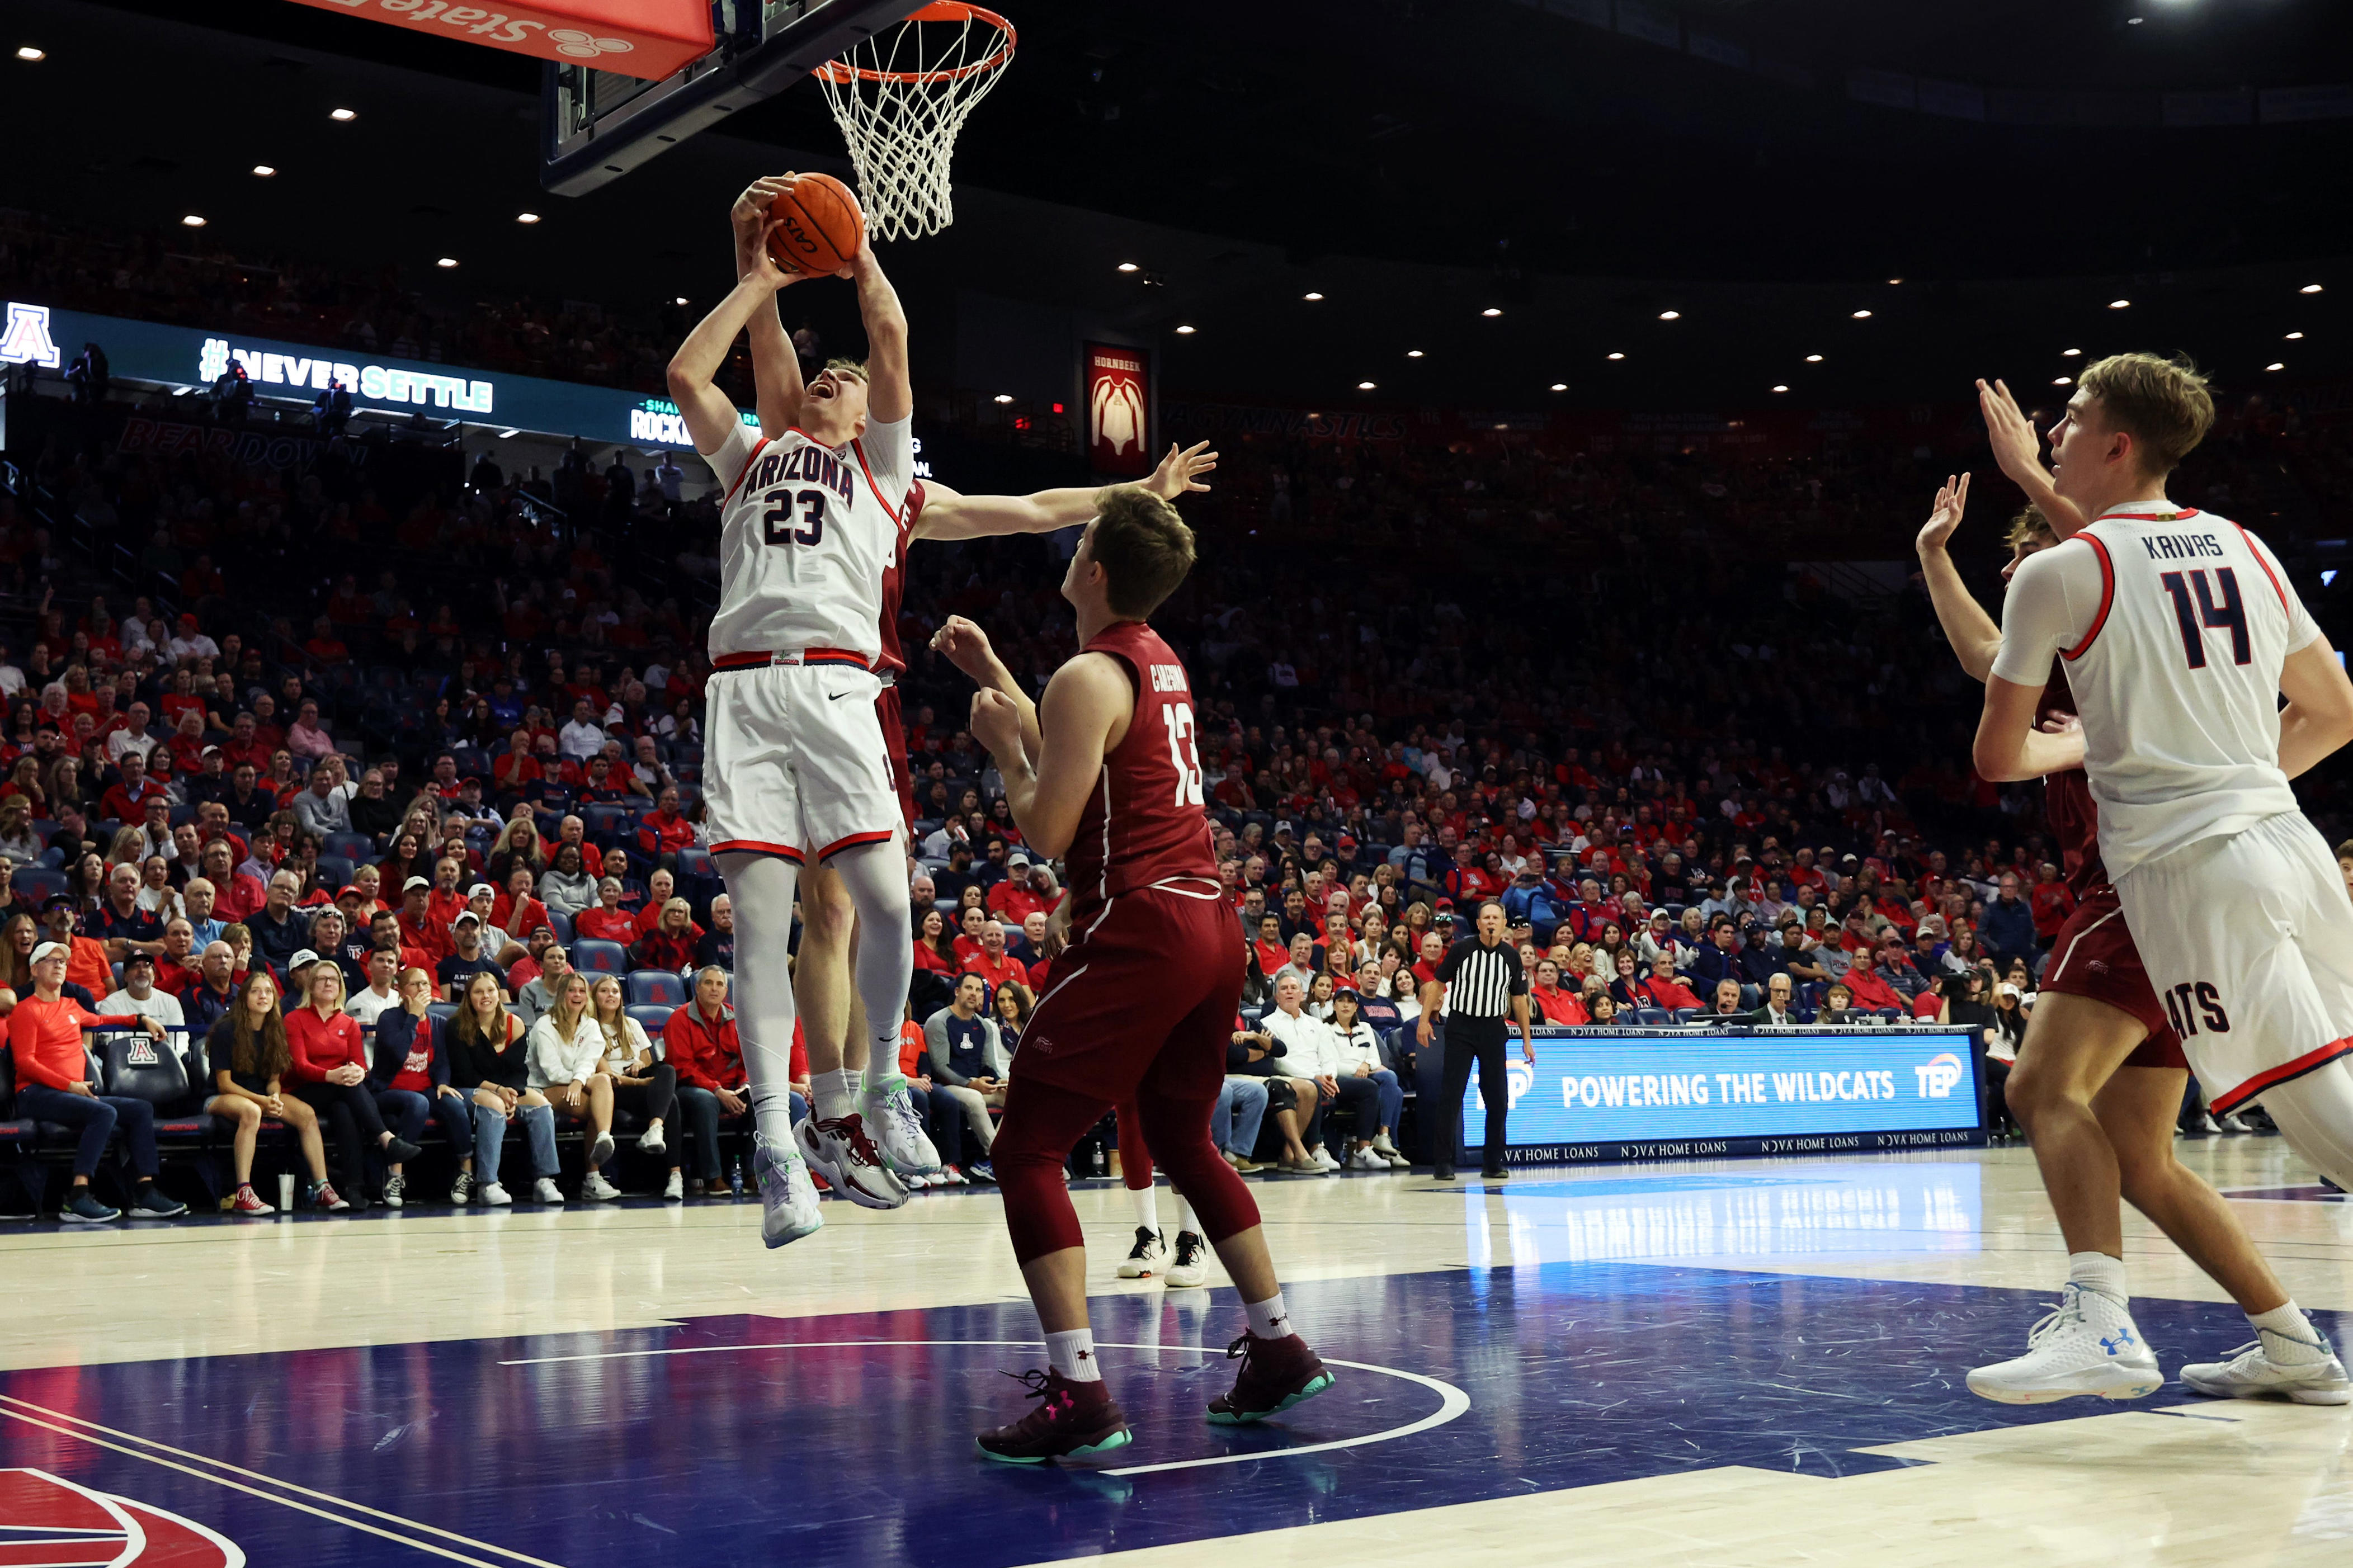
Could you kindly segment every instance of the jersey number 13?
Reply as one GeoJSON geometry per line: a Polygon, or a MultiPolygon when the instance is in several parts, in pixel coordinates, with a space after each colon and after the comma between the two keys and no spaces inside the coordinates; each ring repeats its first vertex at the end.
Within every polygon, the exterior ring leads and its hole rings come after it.
{"type": "Polygon", "coordinates": [[[1188,703],[1174,702],[1164,705],[1161,710],[1167,733],[1172,760],[1178,776],[1174,804],[1178,806],[1202,807],[1205,804],[1202,769],[1198,759],[1193,712],[1188,703]]]}

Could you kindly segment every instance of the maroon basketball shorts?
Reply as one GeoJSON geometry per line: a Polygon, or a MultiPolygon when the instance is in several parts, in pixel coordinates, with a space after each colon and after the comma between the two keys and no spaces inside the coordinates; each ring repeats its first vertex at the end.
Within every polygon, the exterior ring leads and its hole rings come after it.
{"type": "Polygon", "coordinates": [[[1179,1099],[1213,1100],[1222,1087],[1227,1052],[1240,1000],[1243,961],[1240,926],[1222,897],[1198,897],[1157,888],[1116,896],[1100,913],[1073,921],[1073,943],[1054,963],[1054,979],[1023,1030],[1013,1073],[1116,1104],[1132,1100],[1141,1089],[1179,1099]]]}
{"type": "Polygon", "coordinates": [[[2057,934],[2040,984],[2042,990],[2087,997],[2127,1013],[2142,1024],[2147,1036],[2125,1061],[2125,1066],[2187,1068],[2187,1058],[2144,967],[2113,886],[2103,881],[2085,895],[2057,934]]]}

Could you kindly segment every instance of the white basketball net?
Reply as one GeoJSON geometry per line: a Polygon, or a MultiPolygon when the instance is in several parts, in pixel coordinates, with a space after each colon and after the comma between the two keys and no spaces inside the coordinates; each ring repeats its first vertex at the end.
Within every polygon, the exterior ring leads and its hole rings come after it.
{"type": "Polygon", "coordinates": [[[918,237],[936,232],[954,221],[950,169],[955,138],[974,108],[993,86],[1015,50],[1015,30],[1001,16],[955,0],[939,0],[914,14],[898,27],[873,36],[816,72],[854,163],[860,200],[871,232],[882,239],[918,237]]]}

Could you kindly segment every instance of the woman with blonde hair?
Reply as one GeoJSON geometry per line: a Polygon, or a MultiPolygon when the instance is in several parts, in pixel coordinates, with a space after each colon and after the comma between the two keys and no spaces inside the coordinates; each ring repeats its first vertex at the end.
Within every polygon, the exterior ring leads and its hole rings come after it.
{"type": "Polygon", "coordinates": [[[104,858],[108,866],[127,863],[136,866],[142,861],[146,846],[143,827],[135,824],[119,827],[111,839],[104,858]]]}
{"type": "Polygon", "coordinates": [[[208,1033],[206,1049],[215,1086],[204,1110],[231,1126],[233,1170],[238,1184],[227,1206],[234,1214],[259,1215],[276,1212],[250,1187],[251,1161],[263,1118],[278,1119],[295,1132],[311,1179],[305,1199],[311,1206],[340,1214],[353,1207],[328,1184],[323,1146],[316,1113],[304,1100],[281,1092],[281,1081],[291,1069],[292,1058],[274,979],[265,971],[248,977],[237,989],[235,1000],[208,1033]]]}
{"type": "Polygon", "coordinates": [[[599,975],[591,989],[590,1011],[604,1040],[603,1070],[610,1080],[614,1103],[645,1118],[648,1126],[638,1145],[643,1152],[671,1154],[662,1196],[666,1199],[683,1198],[682,1151],[667,1151],[666,1128],[675,1100],[677,1072],[669,1063],[657,1060],[652,1045],[639,1022],[626,1012],[622,983],[616,974],[599,975]]]}
{"type": "Polygon", "coordinates": [[[602,1166],[613,1157],[615,1144],[610,1131],[614,1103],[614,1081],[603,1068],[607,1042],[592,1011],[588,979],[576,970],[565,975],[554,990],[553,1005],[530,1030],[527,1054],[529,1087],[542,1093],[556,1110],[589,1121],[592,1135],[583,1196],[599,1202],[622,1195],[602,1174],[602,1166]]]}
{"type": "Polygon", "coordinates": [[[451,1084],[471,1097],[475,1121],[476,1201],[490,1207],[511,1204],[512,1198],[497,1180],[509,1121],[520,1116],[528,1136],[536,1180],[533,1195],[538,1202],[561,1205],[565,1200],[553,1179],[558,1169],[553,1110],[544,1095],[528,1086],[526,1030],[522,1019],[507,1010],[496,975],[485,970],[471,976],[460,996],[459,1013],[448,1032],[451,1084]]]}

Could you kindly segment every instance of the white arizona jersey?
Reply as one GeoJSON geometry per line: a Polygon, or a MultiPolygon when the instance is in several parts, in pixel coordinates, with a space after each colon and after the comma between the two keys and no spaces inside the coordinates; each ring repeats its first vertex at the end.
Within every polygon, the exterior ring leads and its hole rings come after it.
{"type": "Polygon", "coordinates": [[[715,453],[705,455],[723,485],[722,595],[708,643],[714,662],[725,657],[811,650],[850,652],[871,668],[880,656],[884,574],[895,561],[908,521],[913,467],[910,418],[890,424],[870,423],[863,437],[838,448],[826,447],[795,427],[770,440],[738,424],[715,453]]]}
{"type": "Polygon", "coordinates": [[[2320,634],[2269,549],[2231,520],[2158,500],[2116,508],[2058,547],[2037,552],[2020,565],[2006,594],[2001,647],[1992,673],[2010,682],[2039,687],[2047,681],[2054,652],[2063,660],[2084,732],[2087,774],[2098,808],[2098,845],[2108,874],[2120,884],[2133,868],[2206,837],[2239,833],[2298,805],[2279,762],[2279,678],[2284,661],[2320,634]]]}

